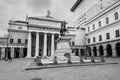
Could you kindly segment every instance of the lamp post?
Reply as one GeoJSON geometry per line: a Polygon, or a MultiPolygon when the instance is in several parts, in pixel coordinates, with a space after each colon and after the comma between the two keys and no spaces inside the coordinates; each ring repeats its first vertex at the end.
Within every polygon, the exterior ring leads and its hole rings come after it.
{"type": "Polygon", "coordinates": [[[86,44],[85,49],[85,59],[87,59],[88,51],[88,42],[87,44],[88,38],[86,36],[85,41],[86,44]]]}
{"type": "Polygon", "coordinates": [[[9,38],[7,36],[6,40],[7,38],[7,50],[6,48],[7,51],[5,53],[5,61],[9,60],[8,59],[8,40],[9,38]]]}
{"type": "Polygon", "coordinates": [[[7,47],[5,54],[5,61],[9,60],[8,59],[8,41],[10,37],[10,35],[8,33],[6,40],[7,38],[7,45],[6,49],[7,47]]]}

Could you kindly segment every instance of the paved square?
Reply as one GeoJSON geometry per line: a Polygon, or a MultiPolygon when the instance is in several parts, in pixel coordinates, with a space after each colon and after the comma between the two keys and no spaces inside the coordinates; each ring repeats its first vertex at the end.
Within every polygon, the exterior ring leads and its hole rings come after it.
{"type": "Polygon", "coordinates": [[[31,63],[32,59],[15,59],[10,63],[7,61],[0,61],[0,80],[32,80],[34,78],[41,78],[43,80],[119,80],[120,78],[120,58],[107,58],[106,61],[111,62],[118,62],[118,64],[104,65],[85,66],[68,67],[60,68],[46,69],[38,70],[22,71],[23,70],[31,63]]]}

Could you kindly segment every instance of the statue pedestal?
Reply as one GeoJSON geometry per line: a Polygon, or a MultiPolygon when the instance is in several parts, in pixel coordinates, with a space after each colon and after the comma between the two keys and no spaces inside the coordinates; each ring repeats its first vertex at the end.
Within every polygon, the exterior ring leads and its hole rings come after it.
{"type": "Polygon", "coordinates": [[[64,56],[65,58],[64,54],[65,56],[65,53],[69,53],[72,57],[72,50],[70,48],[70,44],[69,43],[71,38],[70,38],[63,36],[64,37],[60,37],[60,38],[56,40],[57,45],[57,49],[55,51],[55,56],[64,56]]]}

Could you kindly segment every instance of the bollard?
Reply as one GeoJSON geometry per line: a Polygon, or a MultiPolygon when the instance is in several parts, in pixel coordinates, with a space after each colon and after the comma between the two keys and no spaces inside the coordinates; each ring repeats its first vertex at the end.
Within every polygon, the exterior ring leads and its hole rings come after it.
{"type": "Polygon", "coordinates": [[[80,60],[80,63],[84,63],[83,57],[81,56],[79,56],[80,60]]]}
{"type": "Polygon", "coordinates": [[[95,61],[94,56],[91,56],[91,62],[94,63],[95,63],[95,61]]]}
{"type": "Polygon", "coordinates": [[[56,65],[58,64],[56,55],[54,58],[54,60],[53,64],[56,65]]]}
{"type": "Polygon", "coordinates": [[[101,58],[101,62],[105,62],[104,56],[102,54],[101,58]]]}
{"type": "Polygon", "coordinates": [[[68,64],[72,64],[71,58],[72,57],[68,56],[68,61],[67,62],[68,64]]]}

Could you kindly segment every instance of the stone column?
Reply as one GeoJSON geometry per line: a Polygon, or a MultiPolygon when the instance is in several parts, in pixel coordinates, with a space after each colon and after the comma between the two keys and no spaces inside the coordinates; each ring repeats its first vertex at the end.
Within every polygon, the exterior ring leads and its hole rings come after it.
{"type": "Polygon", "coordinates": [[[93,48],[91,48],[91,56],[94,56],[93,48]]]}
{"type": "Polygon", "coordinates": [[[35,57],[39,56],[39,33],[37,31],[36,36],[36,47],[35,50],[36,48],[35,53],[35,57]]]}
{"type": "Polygon", "coordinates": [[[21,45],[20,50],[20,58],[23,58],[23,47],[21,45]]]}
{"type": "Polygon", "coordinates": [[[97,56],[100,56],[99,48],[97,48],[97,56]]]}
{"type": "Polygon", "coordinates": [[[44,33],[44,44],[43,53],[43,57],[46,57],[47,55],[47,33],[44,33]]]}
{"type": "Polygon", "coordinates": [[[27,54],[26,58],[31,58],[31,32],[29,32],[28,35],[28,39],[27,50],[27,54]]]}
{"type": "Polygon", "coordinates": [[[81,49],[78,49],[79,53],[80,57],[81,55],[81,49]]]}
{"type": "Polygon", "coordinates": [[[58,34],[58,38],[62,37],[60,36],[62,35],[58,34]]]}
{"type": "Polygon", "coordinates": [[[54,54],[54,42],[55,44],[54,38],[54,34],[52,34],[51,40],[52,38],[51,43],[51,56],[55,55],[54,54]]]}
{"type": "Polygon", "coordinates": [[[14,58],[14,47],[12,45],[11,50],[11,57],[14,58]]]}
{"type": "Polygon", "coordinates": [[[107,56],[106,48],[104,48],[104,56],[107,56]]]}
{"type": "Polygon", "coordinates": [[[112,55],[113,57],[117,57],[117,54],[115,48],[115,43],[113,43],[112,46],[112,55]]]}

